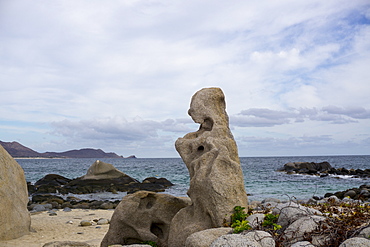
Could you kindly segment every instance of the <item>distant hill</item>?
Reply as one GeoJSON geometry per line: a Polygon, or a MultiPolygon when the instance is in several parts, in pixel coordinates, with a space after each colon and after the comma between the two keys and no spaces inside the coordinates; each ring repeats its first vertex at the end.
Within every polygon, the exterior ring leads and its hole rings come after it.
{"type": "Polygon", "coordinates": [[[0,145],[2,145],[7,152],[13,157],[41,157],[43,156],[39,153],[29,148],[24,146],[17,142],[4,142],[0,141],[0,145]]]}
{"type": "MultiPolygon", "coordinates": [[[[78,150],[73,150],[62,152],[50,152],[40,153],[28,148],[17,142],[4,142],[0,141],[0,145],[2,145],[7,152],[13,157],[18,158],[23,158],[27,157],[32,158],[40,157],[47,158],[123,158],[123,156],[120,156],[115,153],[111,152],[107,153],[100,149],[85,148],[78,150]]],[[[137,158],[133,155],[127,158],[137,158]]]]}

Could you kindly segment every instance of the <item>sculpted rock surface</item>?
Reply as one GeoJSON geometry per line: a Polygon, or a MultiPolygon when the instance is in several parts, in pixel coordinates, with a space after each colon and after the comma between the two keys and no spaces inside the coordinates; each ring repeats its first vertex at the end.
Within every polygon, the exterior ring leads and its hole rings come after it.
{"type": "Polygon", "coordinates": [[[170,223],[174,215],[181,209],[189,205],[191,201],[187,198],[180,198],[165,194],[158,194],[153,192],[143,191],[138,192],[125,196],[115,210],[111,220],[109,229],[100,246],[104,247],[115,244],[128,244],[141,243],[144,241],[153,241],[159,244],[159,246],[166,246],[170,225],[170,223]]]}
{"type": "Polygon", "coordinates": [[[10,156],[4,148],[0,144],[0,222],[0,240],[7,240],[17,238],[29,233],[31,221],[30,215],[27,209],[28,197],[27,186],[23,170],[19,164],[10,156]]]}
{"type": "Polygon", "coordinates": [[[80,178],[84,180],[87,179],[112,179],[124,177],[129,177],[126,174],[118,170],[111,164],[107,163],[97,160],[91,165],[86,174],[80,178]]]}
{"type": "Polygon", "coordinates": [[[200,124],[200,129],[196,132],[190,133],[179,139],[175,142],[176,149],[179,153],[187,167],[190,175],[190,186],[188,194],[192,201],[191,205],[179,211],[177,215],[172,220],[168,245],[172,247],[183,247],[187,237],[193,233],[207,229],[222,226],[225,218],[227,221],[235,206],[240,206],[247,207],[248,202],[236,144],[229,128],[229,120],[225,109],[226,107],[224,95],[220,88],[206,88],[197,92],[192,98],[189,114],[195,122],[200,124]]]}

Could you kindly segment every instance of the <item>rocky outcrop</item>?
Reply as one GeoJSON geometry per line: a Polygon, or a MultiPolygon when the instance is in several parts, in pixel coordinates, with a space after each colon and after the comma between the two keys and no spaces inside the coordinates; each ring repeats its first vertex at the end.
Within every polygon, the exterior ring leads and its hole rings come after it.
{"type": "Polygon", "coordinates": [[[81,180],[100,179],[111,179],[122,178],[126,178],[132,181],[134,181],[134,180],[124,173],[118,170],[111,164],[103,162],[99,160],[97,160],[91,165],[86,174],[80,178],[81,180]]]}
{"type": "Polygon", "coordinates": [[[340,191],[333,193],[326,193],[323,198],[327,198],[333,196],[333,195],[340,199],[342,199],[346,197],[356,200],[367,201],[370,199],[370,185],[365,184],[363,185],[362,185],[358,188],[354,188],[348,189],[344,191],[340,191]]]}
{"type": "Polygon", "coordinates": [[[31,221],[29,213],[27,209],[28,197],[27,186],[23,170],[19,164],[10,156],[4,148],[0,144],[0,222],[0,240],[7,240],[17,238],[29,233],[31,221]]]}
{"type": "Polygon", "coordinates": [[[190,108],[188,112],[195,123],[199,123],[201,128],[196,132],[190,133],[177,140],[175,144],[176,148],[187,167],[190,175],[190,187],[187,193],[191,199],[192,204],[180,210],[172,220],[168,245],[172,247],[183,247],[187,237],[193,233],[207,229],[222,226],[226,217],[231,215],[236,205],[247,207],[247,195],[245,191],[243,177],[236,144],[229,128],[229,120],[225,108],[225,100],[223,92],[218,88],[207,88],[199,91],[192,97],[190,108]]]}
{"type": "Polygon", "coordinates": [[[37,181],[34,185],[28,183],[28,188],[32,195],[43,193],[49,194],[50,193],[54,193],[69,194],[67,193],[82,194],[93,193],[106,191],[114,193],[118,191],[132,193],[141,190],[160,192],[164,192],[169,187],[173,185],[171,182],[164,178],[149,177],[140,182],[124,173],[116,169],[113,165],[98,160],[93,163],[84,176],[75,179],[71,179],[55,174],[49,174],[37,181]]]}
{"type": "Polygon", "coordinates": [[[278,171],[286,172],[289,174],[293,174],[314,175],[318,176],[325,177],[329,175],[342,175],[351,176],[355,178],[370,178],[370,169],[364,169],[366,170],[358,169],[353,169],[339,168],[337,169],[333,167],[326,161],[317,163],[313,162],[291,162],[284,164],[283,168],[279,169],[278,171]]]}
{"type": "Polygon", "coordinates": [[[165,194],[160,194],[144,191],[140,191],[133,194],[128,195],[124,197],[116,209],[112,217],[109,229],[100,246],[104,247],[115,244],[128,244],[141,243],[144,241],[152,241],[157,243],[161,246],[167,246],[167,240],[171,221],[174,215],[181,209],[189,205],[191,201],[186,198],[179,198],[165,194]]]}

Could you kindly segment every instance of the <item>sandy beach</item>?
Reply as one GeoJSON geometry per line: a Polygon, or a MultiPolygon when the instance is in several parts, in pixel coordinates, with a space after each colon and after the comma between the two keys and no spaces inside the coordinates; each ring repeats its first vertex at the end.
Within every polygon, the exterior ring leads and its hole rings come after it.
{"type": "Polygon", "coordinates": [[[41,247],[46,243],[56,241],[75,241],[86,242],[93,246],[100,246],[100,243],[108,230],[110,224],[102,225],[98,225],[93,221],[102,218],[110,219],[114,211],[112,210],[98,210],[74,209],[68,213],[61,210],[57,211],[57,215],[53,216],[49,216],[49,212],[31,213],[31,226],[33,230],[30,234],[20,237],[21,238],[5,241],[0,241],[0,247],[13,247],[18,246],[37,247],[41,247]],[[93,225],[83,227],[79,225],[82,220],[89,220],[93,222],[93,225]]]}

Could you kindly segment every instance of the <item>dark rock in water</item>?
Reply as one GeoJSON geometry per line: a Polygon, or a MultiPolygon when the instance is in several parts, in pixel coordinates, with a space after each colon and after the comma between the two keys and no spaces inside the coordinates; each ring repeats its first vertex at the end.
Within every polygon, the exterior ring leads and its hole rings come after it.
{"type": "Polygon", "coordinates": [[[36,182],[35,185],[36,187],[42,185],[46,185],[44,184],[51,186],[59,186],[64,185],[71,181],[71,179],[64,177],[60,175],[54,174],[48,174],[36,182]]]}
{"type": "Polygon", "coordinates": [[[46,194],[42,194],[40,195],[36,195],[32,196],[32,202],[35,203],[41,203],[46,202],[48,203],[55,202],[59,204],[63,204],[64,203],[64,199],[61,197],[54,195],[46,194]]]}
{"type": "Polygon", "coordinates": [[[173,186],[173,185],[170,181],[165,178],[157,178],[153,177],[149,177],[145,179],[144,178],[143,183],[145,183],[160,184],[166,186],[173,186]]]}
{"type": "Polygon", "coordinates": [[[370,185],[362,185],[358,188],[352,188],[344,191],[340,191],[333,193],[335,194],[330,193],[326,193],[324,197],[326,198],[331,196],[334,195],[340,199],[342,200],[343,198],[348,197],[352,199],[364,201],[369,201],[370,199],[370,185]]]}
{"type": "Polygon", "coordinates": [[[38,193],[57,193],[61,188],[64,185],[73,180],[70,179],[56,174],[49,174],[37,181],[34,186],[28,185],[28,188],[30,188],[32,192],[32,194],[37,192],[38,193]]]}
{"type": "Polygon", "coordinates": [[[128,191],[130,187],[134,184],[140,184],[138,181],[128,176],[126,177],[110,179],[76,179],[65,185],[61,190],[62,193],[68,193],[83,194],[100,192],[105,191],[114,191],[112,190],[121,191],[128,191]]]}
{"type": "Polygon", "coordinates": [[[327,162],[323,162],[318,163],[312,162],[290,162],[285,164],[283,168],[279,169],[278,171],[286,172],[288,174],[293,174],[295,173],[307,175],[316,175],[322,177],[326,177],[330,174],[335,175],[349,175],[355,178],[363,178],[370,177],[370,169],[363,170],[359,169],[351,169],[349,170],[345,168],[339,168],[337,169],[333,167],[327,162]]]}
{"type": "MultiPolygon", "coordinates": [[[[56,196],[52,197],[50,193],[59,193],[64,195],[69,193],[78,194],[87,194],[99,192],[108,192],[117,193],[118,191],[132,193],[142,190],[157,192],[163,192],[169,187],[173,185],[171,182],[164,178],[159,178],[151,177],[147,178],[141,183],[137,180],[118,170],[111,164],[105,163],[98,160],[92,164],[92,165],[84,176],[72,180],[56,174],[49,174],[39,180],[33,185],[28,182],[27,186],[29,189],[29,195],[33,195],[32,202],[37,203],[45,202],[53,204],[53,207],[57,208],[70,207],[74,205],[76,201],[81,201],[78,199],[68,199],[65,201],[60,197],[56,196]]],[[[82,208],[99,208],[95,206],[82,205],[80,202],[82,208]]],[[[111,208],[116,206],[108,206],[111,208]]]]}
{"type": "Polygon", "coordinates": [[[281,171],[294,171],[298,173],[304,173],[313,174],[319,172],[329,171],[332,167],[329,163],[325,161],[325,162],[316,163],[314,162],[292,162],[286,163],[281,171]]]}

